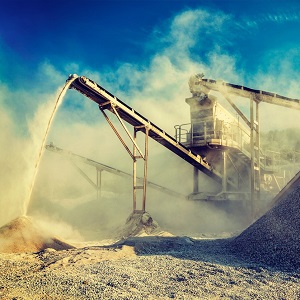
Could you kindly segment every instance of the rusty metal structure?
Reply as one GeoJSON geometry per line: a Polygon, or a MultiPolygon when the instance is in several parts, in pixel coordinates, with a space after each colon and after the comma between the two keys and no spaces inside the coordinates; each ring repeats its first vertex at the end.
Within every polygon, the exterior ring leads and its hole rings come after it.
{"type": "Polygon", "coordinates": [[[148,166],[148,140],[150,137],[186,161],[205,174],[212,178],[217,182],[222,182],[222,176],[206,161],[198,154],[195,153],[163,130],[122,101],[99,85],[95,82],[83,76],[78,76],[74,74],[69,76],[68,81],[72,81],[69,87],[78,91],[93,101],[98,104],[99,109],[131,158],[133,163],[133,212],[145,211],[146,207],[147,176],[148,166]],[[116,116],[119,123],[123,129],[122,132],[115,126],[108,112],[116,116]],[[144,143],[141,148],[137,142],[137,134],[140,132],[144,133],[144,143]],[[137,167],[138,162],[143,170],[143,175],[139,177],[142,178],[142,183],[138,182],[137,167]],[[133,135],[128,129],[125,122],[133,127],[133,135]],[[125,137],[129,138],[130,143],[126,142],[125,137]],[[140,205],[137,203],[140,198],[140,205]]]}
{"type": "Polygon", "coordinates": [[[189,198],[195,200],[245,200],[251,207],[254,216],[260,195],[261,178],[272,172],[269,158],[262,155],[260,147],[259,103],[264,102],[300,110],[300,100],[292,99],[282,96],[233,84],[203,78],[203,74],[190,77],[189,85],[192,97],[186,99],[187,104],[190,105],[191,124],[175,125],[175,138],[170,135],[125,103],[93,81],[83,76],[69,75],[67,84],[71,82],[70,88],[78,91],[96,103],[104,117],[132,159],[133,165],[132,171],[133,205],[133,212],[144,212],[146,208],[149,138],[153,139],[183,159],[194,167],[194,188],[189,198]],[[220,189],[217,194],[203,194],[199,187],[199,171],[210,177],[220,189]],[[231,98],[232,93],[249,99],[250,120],[242,113],[231,98]],[[211,94],[210,90],[220,92],[236,112],[238,118],[234,117],[218,103],[216,97],[211,94]],[[144,133],[144,142],[142,146],[138,145],[137,136],[139,132],[144,133]],[[111,117],[111,113],[116,117],[122,130],[118,129],[111,117]],[[138,163],[143,171],[143,175],[138,178],[138,163]],[[127,127],[129,123],[133,128],[133,135],[127,127]]]}
{"type": "Polygon", "coordinates": [[[216,194],[202,193],[199,189],[198,171],[194,170],[194,190],[190,198],[196,200],[204,199],[215,200],[244,200],[250,204],[253,216],[257,214],[259,203],[262,183],[267,181],[274,172],[274,155],[263,154],[260,143],[259,104],[264,102],[289,108],[300,110],[300,100],[288,98],[280,95],[220,81],[203,78],[203,74],[191,76],[189,83],[190,90],[192,97],[185,99],[190,108],[191,124],[175,125],[175,131],[176,139],[207,160],[222,175],[222,184],[220,192],[216,194]],[[248,99],[250,119],[239,109],[232,98],[235,95],[248,99]],[[221,106],[216,97],[210,91],[217,91],[224,97],[236,113],[237,117],[221,106]]]}

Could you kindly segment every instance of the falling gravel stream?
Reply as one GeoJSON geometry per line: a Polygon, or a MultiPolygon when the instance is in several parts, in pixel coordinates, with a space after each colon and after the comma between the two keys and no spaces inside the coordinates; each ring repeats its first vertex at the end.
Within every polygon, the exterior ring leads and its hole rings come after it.
{"type": "Polygon", "coordinates": [[[45,133],[42,139],[41,144],[38,155],[35,162],[34,170],[33,175],[29,189],[29,192],[27,197],[24,202],[23,211],[23,215],[27,215],[28,206],[29,206],[32,193],[40,163],[45,146],[46,140],[50,129],[54,118],[59,106],[62,102],[66,92],[72,83],[76,78],[77,77],[72,77],[74,78],[69,79],[64,86],[55,102],[53,109],[49,118],[45,132],[45,133]]]}

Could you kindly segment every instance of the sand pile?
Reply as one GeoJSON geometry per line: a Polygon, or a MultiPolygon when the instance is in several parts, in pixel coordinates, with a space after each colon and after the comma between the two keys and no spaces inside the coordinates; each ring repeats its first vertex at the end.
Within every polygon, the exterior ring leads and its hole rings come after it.
{"type": "Polygon", "coordinates": [[[124,239],[129,237],[138,236],[168,235],[170,236],[171,234],[166,232],[162,230],[158,224],[151,216],[148,212],[143,212],[135,211],[137,212],[132,212],[128,218],[127,219],[125,224],[122,228],[118,228],[116,238],[119,239],[124,239]]]}
{"type": "Polygon", "coordinates": [[[52,248],[56,250],[64,250],[69,249],[74,247],[60,240],[41,230],[38,225],[34,223],[32,219],[26,216],[23,216],[13,220],[9,223],[0,228],[0,252],[5,253],[37,252],[47,248],[52,248]]]}
{"type": "Polygon", "coordinates": [[[274,207],[249,227],[232,241],[231,245],[233,249],[237,254],[255,261],[264,263],[269,266],[289,270],[295,270],[300,269],[300,187],[299,183],[291,193],[281,198],[274,207]]]}

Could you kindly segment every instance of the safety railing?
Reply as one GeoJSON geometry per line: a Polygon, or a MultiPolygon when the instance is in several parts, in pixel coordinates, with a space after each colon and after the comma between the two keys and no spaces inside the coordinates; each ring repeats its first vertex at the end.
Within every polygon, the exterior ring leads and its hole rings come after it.
{"type": "Polygon", "coordinates": [[[196,146],[212,143],[213,138],[219,140],[220,144],[224,145],[233,146],[237,148],[250,154],[250,134],[243,128],[239,124],[235,124],[227,123],[223,121],[219,121],[217,125],[211,121],[201,121],[203,122],[191,123],[187,123],[179,125],[174,125],[175,131],[175,136],[176,140],[191,147],[196,146]]]}
{"type": "MultiPolygon", "coordinates": [[[[231,147],[237,149],[247,157],[250,160],[251,156],[250,133],[237,123],[227,123],[223,121],[219,121],[217,126],[211,121],[201,121],[203,122],[191,123],[187,123],[174,126],[175,130],[175,139],[188,147],[193,147],[217,144],[219,145],[231,147]]],[[[283,163],[280,152],[268,150],[264,151],[260,149],[260,163],[261,167],[268,171],[276,171],[283,163]]]]}

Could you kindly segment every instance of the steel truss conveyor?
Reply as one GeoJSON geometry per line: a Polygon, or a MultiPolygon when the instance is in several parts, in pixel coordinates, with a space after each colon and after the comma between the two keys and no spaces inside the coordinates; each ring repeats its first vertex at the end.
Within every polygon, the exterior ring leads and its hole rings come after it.
{"type": "Polygon", "coordinates": [[[234,94],[243,97],[252,99],[258,103],[263,102],[276,105],[293,109],[300,110],[300,99],[296,99],[290,98],[274,93],[268,92],[239,85],[217,80],[201,78],[202,79],[195,83],[196,85],[200,85],[203,91],[207,93],[211,90],[218,91],[225,95],[230,94],[234,94]]]}
{"type": "MultiPolygon", "coordinates": [[[[101,197],[100,196],[101,190],[101,172],[104,171],[121,177],[126,178],[132,179],[132,174],[123,171],[109,166],[93,160],[79,155],[63,149],[56,146],[51,143],[45,146],[46,149],[53,152],[61,155],[72,162],[76,168],[80,173],[97,191],[97,198],[101,197]],[[83,163],[91,166],[96,168],[97,173],[97,177],[96,184],[84,172],[76,163],[83,163]]],[[[172,190],[152,182],[147,181],[147,185],[152,188],[163,193],[182,199],[186,197],[184,195],[172,190]]],[[[141,182],[143,179],[138,177],[137,180],[141,182]]]]}
{"type": "Polygon", "coordinates": [[[147,172],[148,146],[148,137],[153,139],[210,177],[219,183],[223,182],[221,174],[214,170],[211,165],[204,160],[200,155],[196,154],[168,134],[125,103],[93,81],[83,76],[78,76],[74,74],[69,76],[67,81],[70,85],[70,87],[78,91],[98,104],[100,110],[109,124],[110,125],[133,160],[133,210],[137,211],[136,200],[136,190],[143,189],[143,198],[142,211],[145,211],[147,172]],[[116,116],[133,144],[133,151],[128,147],[121,135],[108,116],[105,111],[109,111],[116,116]],[[144,184],[141,186],[137,185],[136,163],[140,158],[144,163],[144,184]],[[145,148],[143,153],[138,146],[136,140],[136,135],[139,131],[145,133],[145,148]],[[125,121],[134,127],[134,135],[132,136],[129,132],[123,121],[125,121]]]}

